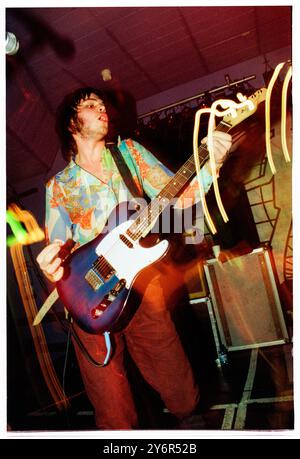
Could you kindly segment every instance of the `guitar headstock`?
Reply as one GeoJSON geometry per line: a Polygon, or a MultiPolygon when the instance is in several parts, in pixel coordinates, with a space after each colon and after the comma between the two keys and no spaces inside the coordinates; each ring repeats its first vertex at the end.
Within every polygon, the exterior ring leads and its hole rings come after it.
{"type": "Polygon", "coordinates": [[[246,98],[252,103],[245,105],[241,106],[240,108],[236,108],[236,115],[234,116],[230,113],[224,116],[223,121],[229,124],[233,127],[237,125],[244,120],[250,116],[254,114],[257,109],[258,105],[266,99],[266,88],[261,88],[253,93],[252,95],[246,98]]]}

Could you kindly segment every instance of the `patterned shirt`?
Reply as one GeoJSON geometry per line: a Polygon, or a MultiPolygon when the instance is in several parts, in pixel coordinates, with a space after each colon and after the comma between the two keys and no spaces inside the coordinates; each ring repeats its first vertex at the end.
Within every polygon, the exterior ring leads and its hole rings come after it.
{"type": "MultiPolygon", "coordinates": [[[[50,242],[57,238],[65,241],[71,237],[78,246],[88,242],[97,236],[103,229],[110,214],[118,203],[131,200],[132,196],[126,187],[109,150],[105,147],[101,152],[100,158],[102,175],[101,180],[79,166],[75,161],[71,160],[67,167],[50,179],[46,185],[46,238],[50,242]]],[[[135,141],[128,139],[120,142],[118,146],[121,153],[130,170],[137,187],[145,192],[151,200],[158,194],[174,174],[159,161],[151,152],[135,141]]],[[[199,200],[199,190],[195,177],[179,198],[178,207],[184,207],[182,197],[188,197],[190,205],[199,200]]],[[[201,170],[205,193],[209,188],[213,179],[204,166],[201,170]]]]}

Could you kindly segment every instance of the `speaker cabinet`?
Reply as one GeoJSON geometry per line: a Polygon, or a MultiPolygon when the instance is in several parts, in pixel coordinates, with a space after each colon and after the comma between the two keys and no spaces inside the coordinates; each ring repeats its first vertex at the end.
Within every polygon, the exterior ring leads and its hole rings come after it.
{"type": "Polygon", "coordinates": [[[204,267],[218,330],[222,344],[229,350],[236,350],[282,344],[289,340],[272,267],[269,249],[264,247],[256,249],[250,253],[227,261],[223,263],[216,259],[207,260],[204,267]]]}
{"type": "Polygon", "coordinates": [[[201,261],[197,261],[185,270],[184,277],[185,284],[187,288],[190,301],[191,300],[206,297],[208,293],[207,289],[207,285],[205,277],[203,262],[201,261]]]}

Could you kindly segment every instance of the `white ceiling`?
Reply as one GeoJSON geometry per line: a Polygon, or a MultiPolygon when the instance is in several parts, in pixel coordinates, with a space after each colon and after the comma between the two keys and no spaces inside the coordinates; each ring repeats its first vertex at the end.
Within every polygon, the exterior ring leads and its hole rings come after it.
{"type": "Polygon", "coordinates": [[[6,8],[6,30],[15,33],[20,42],[20,50],[16,55],[7,57],[7,182],[13,185],[27,178],[46,172],[51,167],[57,151],[57,142],[53,130],[53,114],[62,97],[72,89],[84,85],[100,87],[104,85],[100,75],[103,68],[109,68],[123,90],[129,92],[137,101],[230,66],[292,44],[291,8],[287,6],[232,6],[228,7],[162,7],[36,8],[6,8]]]}

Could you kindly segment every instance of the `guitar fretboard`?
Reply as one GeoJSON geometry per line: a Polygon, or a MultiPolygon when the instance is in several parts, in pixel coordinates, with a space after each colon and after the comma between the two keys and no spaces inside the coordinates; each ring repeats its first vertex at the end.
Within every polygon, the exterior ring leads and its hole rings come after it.
{"type": "MultiPolygon", "coordinates": [[[[173,198],[177,196],[184,187],[192,178],[196,172],[196,168],[194,155],[192,155],[183,165],[173,177],[171,177],[169,181],[156,198],[154,198],[144,210],[140,214],[126,232],[129,237],[135,241],[144,236],[150,231],[157,219],[173,198]]],[[[201,168],[210,155],[205,145],[200,145],[198,149],[199,161],[201,168]]],[[[222,121],[221,121],[216,128],[217,131],[227,132],[231,129],[231,125],[222,121]]]]}

